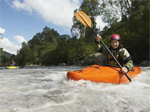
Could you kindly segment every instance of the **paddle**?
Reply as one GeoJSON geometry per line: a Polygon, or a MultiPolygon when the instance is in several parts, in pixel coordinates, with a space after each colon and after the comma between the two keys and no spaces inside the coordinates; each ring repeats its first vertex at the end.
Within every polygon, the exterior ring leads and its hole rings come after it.
{"type": "MultiPolygon", "coordinates": [[[[82,24],[91,29],[91,30],[94,34],[96,37],[97,35],[94,30],[93,30],[91,26],[92,24],[91,20],[87,14],[86,14],[82,11],[77,11],[79,12],[75,13],[75,16],[82,24]]],[[[102,43],[105,48],[110,54],[114,59],[120,68],[122,69],[122,67],[118,61],[110,51],[107,46],[106,46],[102,40],[101,38],[100,42],[102,43]]],[[[127,73],[125,73],[126,76],[131,83],[131,78],[129,77],[127,73]]]]}

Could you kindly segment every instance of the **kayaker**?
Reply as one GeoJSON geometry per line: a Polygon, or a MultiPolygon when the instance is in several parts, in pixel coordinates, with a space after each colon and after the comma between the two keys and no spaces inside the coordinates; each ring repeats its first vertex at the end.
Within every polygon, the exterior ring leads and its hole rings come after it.
{"type": "Polygon", "coordinates": [[[15,60],[12,60],[12,65],[14,66],[18,66],[18,64],[13,61],[15,60]]]}
{"type": "MultiPolygon", "coordinates": [[[[109,41],[110,41],[110,45],[109,49],[114,56],[115,56],[118,61],[123,67],[121,70],[122,73],[126,73],[132,70],[133,66],[133,62],[131,57],[129,53],[123,46],[120,42],[121,39],[119,35],[117,34],[113,34],[112,36],[111,34],[109,41]]],[[[95,44],[96,43],[94,47],[95,50],[105,55],[106,55],[106,60],[107,64],[112,65],[117,65],[116,61],[113,58],[107,51],[103,46],[100,46],[100,40],[103,38],[99,35],[98,34],[95,40],[95,44]]]]}

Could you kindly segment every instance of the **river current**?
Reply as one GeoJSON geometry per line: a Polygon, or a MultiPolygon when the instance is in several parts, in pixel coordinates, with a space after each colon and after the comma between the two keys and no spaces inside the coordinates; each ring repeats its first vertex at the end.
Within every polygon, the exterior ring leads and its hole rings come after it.
{"type": "Polygon", "coordinates": [[[102,83],[98,83],[87,81],[81,80],[79,81],[67,80],[67,72],[76,70],[84,68],[83,67],[71,66],[56,66],[52,67],[31,68],[11,69],[0,69],[0,112],[150,112],[150,67],[141,67],[143,72],[133,79],[131,83],[120,84],[102,83]]]}

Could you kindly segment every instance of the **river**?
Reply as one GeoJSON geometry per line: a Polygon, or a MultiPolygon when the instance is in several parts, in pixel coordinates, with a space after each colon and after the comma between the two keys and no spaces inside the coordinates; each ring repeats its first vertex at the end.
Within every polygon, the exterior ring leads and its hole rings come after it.
{"type": "Polygon", "coordinates": [[[78,70],[84,67],[72,66],[56,66],[58,67],[52,66],[54,67],[29,68],[15,69],[0,69],[0,112],[150,112],[150,67],[142,67],[142,72],[137,77],[133,79],[131,83],[120,84],[102,83],[98,83],[87,81],[81,80],[79,81],[67,80],[66,73],[71,70],[78,70]]]}

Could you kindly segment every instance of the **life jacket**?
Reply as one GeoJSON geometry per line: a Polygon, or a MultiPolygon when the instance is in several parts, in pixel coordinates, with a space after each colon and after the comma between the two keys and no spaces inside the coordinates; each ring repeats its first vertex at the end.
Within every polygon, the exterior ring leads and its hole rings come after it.
{"type": "MultiPolygon", "coordinates": [[[[110,65],[117,65],[117,63],[114,59],[109,53],[107,56],[107,63],[110,65]]],[[[124,66],[124,63],[120,56],[120,52],[124,49],[122,48],[116,53],[117,54],[113,56],[116,57],[116,58],[122,66],[123,64],[124,66]]]]}

